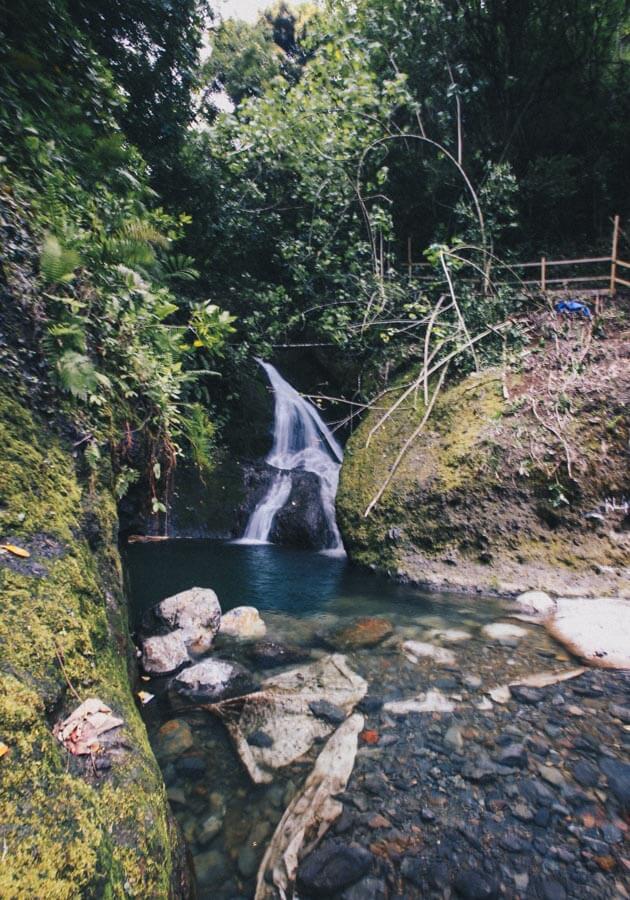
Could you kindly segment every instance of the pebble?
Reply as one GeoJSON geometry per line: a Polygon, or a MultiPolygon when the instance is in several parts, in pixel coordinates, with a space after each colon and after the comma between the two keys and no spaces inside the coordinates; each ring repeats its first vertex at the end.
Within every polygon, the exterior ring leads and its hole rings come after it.
{"type": "Polygon", "coordinates": [[[528,756],[523,744],[512,743],[503,748],[497,756],[496,761],[501,765],[520,769],[527,768],[528,762],[528,756]]]}
{"type": "Polygon", "coordinates": [[[249,735],[247,738],[247,742],[250,746],[263,749],[267,749],[273,747],[274,742],[272,737],[261,730],[257,730],[249,735]]]}
{"type": "Polygon", "coordinates": [[[297,881],[301,890],[318,896],[332,894],[350,886],[366,875],[371,867],[373,858],[371,853],[362,848],[343,843],[336,839],[319,846],[300,862],[297,875],[297,881]]]}
{"type": "Polygon", "coordinates": [[[309,709],[314,716],[334,725],[338,725],[345,721],[347,717],[345,711],[341,708],[325,700],[320,700],[309,703],[309,709]]]}
{"type": "Polygon", "coordinates": [[[539,764],[538,769],[541,776],[544,780],[556,787],[563,787],[566,783],[565,779],[559,770],[551,766],[539,764]]]}
{"type": "Polygon", "coordinates": [[[544,697],[543,692],[539,689],[521,685],[510,685],[510,692],[513,698],[519,702],[524,704],[531,705],[540,703],[544,697]]]}
{"type": "Polygon", "coordinates": [[[624,724],[630,724],[630,707],[614,704],[610,704],[609,709],[609,713],[616,718],[620,719],[624,724]]]}
{"type": "Polygon", "coordinates": [[[461,751],[464,746],[464,742],[461,730],[458,725],[453,725],[449,727],[444,736],[444,745],[449,748],[457,752],[461,751]]]}
{"type": "Polygon", "coordinates": [[[478,871],[471,869],[463,869],[457,876],[454,882],[454,887],[457,894],[466,900],[489,900],[496,896],[496,885],[484,874],[478,871]]]}
{"type": "Polygon", "coordinates": [[[580,760],[572,766],[572,774],[574,779],[583,787],[595,787],[599,779],[599,770],[591,763],[584,760],[580,760]]]}
{"type": "Polygon", "coordinates": [[[220,832],[223,826],[223,819],[216,815],[211,815],[202,823],[197,833],[197,839],[198,843],[204,846],[210,843],[220,832]]]}
{"type": "Polygon", "coordinates": [[[258,854],[255,848],[247,844],[239,850],[237,862],[238,869],[241,875],[245,878],[250,878],[255,874],[258,868],[258,854]]]}

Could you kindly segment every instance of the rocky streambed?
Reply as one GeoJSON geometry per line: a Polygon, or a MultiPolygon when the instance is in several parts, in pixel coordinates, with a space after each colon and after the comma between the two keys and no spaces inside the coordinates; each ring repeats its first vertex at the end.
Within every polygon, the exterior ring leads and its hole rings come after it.
{"type": "Polygon", "coordinates": [[[290,803],[296,806],[318,760],[342,727],[361,718],[350,775],[332,800],[340,803],[323,838],[315,846],[308,833],[299,853],[295,890],[300,897],[387,898],[443,897],[624,898],[630,891],[628,817],[630,810],[630,672],[582,667],[539,623],[518,619],[524,609],[490,600],[443,596],[440,601],[398,589],[395,596],[363,596],[360,608],[346,590],[335,591],[321,607],[227,613],[225,633],[214,619],[211,650],[194,648],[192,660],[173,674],[146,674],[145,688],[156,696],[144,707],[150,737],[165,778],[169,800],[192,850],[200,897],[224,898],[277,896],[272,869],[259,874],[265,853],[277,840],[277,827],[290,803]],[[289,678],[293,720],[268,714],[268,701],[289,678]],[[354,687],[330,681],[330,670],[340,658],[354,687]],[[266,708],[260,719],[251,719],[250,701],[235,699],[245,694],[266,708]],[[286,754],[287,737],[300,733],[296,754],[286,754]],[[285,765],[273,766],[274,753],[285,754],[285,765]],[[306,697],[296,714],[295,695],[306,697]],[[304,721],[309,737],[302,746],[304,721]]]}

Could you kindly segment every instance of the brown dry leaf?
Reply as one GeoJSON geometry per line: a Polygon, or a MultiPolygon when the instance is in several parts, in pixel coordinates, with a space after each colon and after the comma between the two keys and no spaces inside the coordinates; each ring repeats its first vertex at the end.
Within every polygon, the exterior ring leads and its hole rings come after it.
{"type": "Polygon", "coordinates": [[[110,708],[97,698],[88,698],[64,720],[55,725],[53,733],[72,755],[85,755],[93,752],[100,746],[98,739],[100,735],[124,724],[123,720],[114,716],[110,708]]]}
{"type": "Polygon", "coordinates": [[[10,752],[10,750],[9,746],[4,743],[5,742],[0,741],[0,759],[6,755],[10,752]]]}
{"type": "Polygon", "coordinates": [[[12,544],[0,544],[0,549],[6,551],[15,556],[22,558],[29,558],[31,555],[29,551],[25,549],[12,544]]]}

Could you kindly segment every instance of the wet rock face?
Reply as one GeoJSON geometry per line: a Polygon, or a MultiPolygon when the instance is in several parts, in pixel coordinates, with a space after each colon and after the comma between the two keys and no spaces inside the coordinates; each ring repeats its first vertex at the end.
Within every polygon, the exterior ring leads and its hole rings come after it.
{"type": "Polygon", "coordinates": [[[321,505],[319,477],[313,473],[295,469],[291,474],[292,486],[288,501],[276,515],[269,539],[274,543],[301,548],[319,550],[330,546],[335,541],[321,505]]]}

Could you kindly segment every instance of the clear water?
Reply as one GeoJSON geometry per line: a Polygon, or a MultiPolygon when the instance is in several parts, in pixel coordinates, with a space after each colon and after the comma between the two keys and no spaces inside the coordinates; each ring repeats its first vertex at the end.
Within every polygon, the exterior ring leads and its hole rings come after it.
{"type": "MultiPolygon", "coordinates": [[[[323,653],[321,633],[360,616],[376,615],[387,618],[394,627],[394,635],[379,646],[348,653],[349,664],[369,682],[369,693],[385,700],[408,698],[434,685],[447,674],[459,678],[478,674],[488,688],[550,664],[541,664],[540,656],[560,659],[557,648],[541,629],[533,628],[514,650],[483,639],[479,629],[486,623],[504,618],[509,609],[499,600],[449,594],[427,594],[412,586],[400,585],[350,565],[345,559],[267,545],[251,546],[185,540],[130,545],[125,552],[129,585],[136,616],[151,605],[172,594],[194,585],[216,589],[224,611],[238,605],[256,605],[267,624],[267,639],[285,641],[308,648],[315,658],[323,653]],[[466,643],[449,645],[457,654],[457,665],[450,673],[428,661],[416,666],[407,661],[400,650],[402,639],[426,640],[428,628],[464,628],[473,635],[466,643]]],[[[190,844],[198,876],[200,898],[253,897],[256,868],[281,813],[305,777],[308,770],[297,765],[278,775],[272,785],[254,786],[248,780],[221,723],[205,711],[186,708],[181,699],[169,691],[167,678],[142,685],[157,697],[144,709],[149,735],[162,768],[173,809],[190,844]],[[188,746],[180,752],[166,752],[163,727],[189,729],[188,746]],[[218,816],[220,831],[209,840],[204,825],[211,816],[218,816]]],[[[246,647],[222,646],[220,640],[216,652],[248,665],[246,647]]],[[[379,718],[378,728],[390,727],[379,718]]],[[[468,702],[480,699],[471,695],[468,702]]]]}

